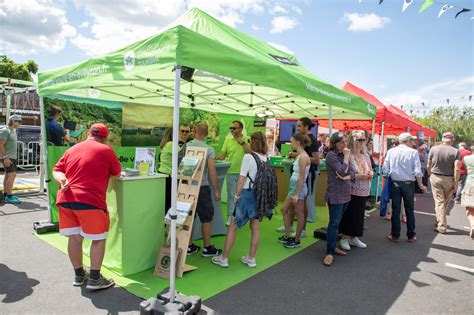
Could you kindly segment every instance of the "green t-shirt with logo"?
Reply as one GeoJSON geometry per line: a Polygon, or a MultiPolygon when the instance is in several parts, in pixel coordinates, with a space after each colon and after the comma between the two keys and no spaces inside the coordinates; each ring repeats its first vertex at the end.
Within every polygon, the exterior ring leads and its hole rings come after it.
{"type": "Polygon", "coordinates": [[[9,156],[10,159],[17,159],[17,134],[15,129],[7,127],[0,130],[0,140],[4,140],[5,142],[4,144],[5,154],[9,156]]]}
{"type": "MultiPolygon", "coordinates": [[[[242,145],[233,137],[226,139],[224,143],[221,151],[225,156],[225,160],[226,160],[232,163],[228,170],[227,174],[240,174],[241,166],[245,152],[242,145]]],[[[244,135],[243,134],[242,139],[243,142],[248,143],[250,138],[244,135]]]]}

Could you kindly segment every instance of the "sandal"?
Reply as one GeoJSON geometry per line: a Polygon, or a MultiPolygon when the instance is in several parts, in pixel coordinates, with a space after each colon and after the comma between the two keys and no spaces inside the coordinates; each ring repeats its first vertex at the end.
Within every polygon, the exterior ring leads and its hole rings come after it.
{"type": "Polygon", "coordinates": [[[335,250],[335,254],[341,256],[346,256],[347,253],[341,249],[337,248],[335,250]]]}
{"type": "Polygon", "coordinates": [[[333,264],[334,258],[332,255],[326,255],[322,262],[323,264],[324,265],[329,267],[333,264]]]}

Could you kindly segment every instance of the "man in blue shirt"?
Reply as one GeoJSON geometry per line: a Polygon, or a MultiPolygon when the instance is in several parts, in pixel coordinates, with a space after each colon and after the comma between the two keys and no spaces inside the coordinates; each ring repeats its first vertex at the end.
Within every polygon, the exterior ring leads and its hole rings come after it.
{"type": "Polygon", "coordinates": [[[57,146],[64,146],[64,138],[69,142],[71,142],[69,137],[64,129],[57,121],[60,116],[62,112],[61,108],[57,106],[52,105],[50,109],[50,115],[46,121],[46,125],[47,141],[57,146]]]}
{"type": "Polygon", "coordinates": [[[414,207],[415,181],[417,181],[420,188],[424,193],[428,190],[422,183],[422,175],[421,167],[418,151],[412,148],[413,137],[408,133],[402,133],[398,138],[400,145],[389,150],[386,156],[383,167],[383,172],[384,176],[390,176],[391,180],[392,215],[391,220],[391,233],[386,237],[394,242],[399,242],[401,229],[400,218],[401,203],[403,198],[407,220],[407,233],[408,241],[412,242],[416,241],[415,224],[414,207]]]}

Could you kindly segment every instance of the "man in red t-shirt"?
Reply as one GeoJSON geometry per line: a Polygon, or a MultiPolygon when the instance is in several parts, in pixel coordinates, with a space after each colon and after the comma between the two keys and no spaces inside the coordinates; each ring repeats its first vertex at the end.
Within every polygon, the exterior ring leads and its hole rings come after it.
{"type": "Polygon", "coordinates": [[[462,191],[464,187],[466,181],[467,175],[467,169],[464,163],[463,162],[464,157],[472,154],[471,151],[467,150],[467,144],[463,142],[460,142],[458,146],[460,152],[461,160],[460,180],[457,189],[454,201],[455,201],[456,205],[461,203],[461,199],[462,191]]]}
{"type": "Polygon", "coordinates": [[[82,286],[87,280],[87,289],[96,290],[108,288],[114,286],[114,281],[101,276],[100,271],[105,251],[105,245],[110,222],[106,202],[106,192],[110,177],[120,176],[121,166],[115,153],[112,148],[105,144],[109,134],[108,128],[103,124],[98,123],[91,126],[87,140],[75,145],[67,151],[55,166],[53,172],[53,177],[61,186],[57,194],[57,204],[59,211],[59,220],[60,234],[69,237],[68,244],[68,253],[75,272],[74,286],[82,286]],[[83,237],[92,241],[90,252],[91,264],[90,276],[83,268],[82,255],[82,249],[83,237]]]}

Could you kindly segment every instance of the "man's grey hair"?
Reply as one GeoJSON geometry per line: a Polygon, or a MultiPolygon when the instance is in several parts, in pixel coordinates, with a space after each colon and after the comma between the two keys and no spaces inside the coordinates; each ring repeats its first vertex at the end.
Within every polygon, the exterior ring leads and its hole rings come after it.
{"type": "Polygon", "coordinates": [[[467,144],[465,142],[461,142],[458,144],[458,148],[462,148],[467,149],[467,144]]]}
{"type": "Polygon", "coordinates": [[[409,133],[403,133],[398,136],[398,139],[401,144],[402,143],[408,142],[408,141],[413,139],[412,135],[409,133]]]}

